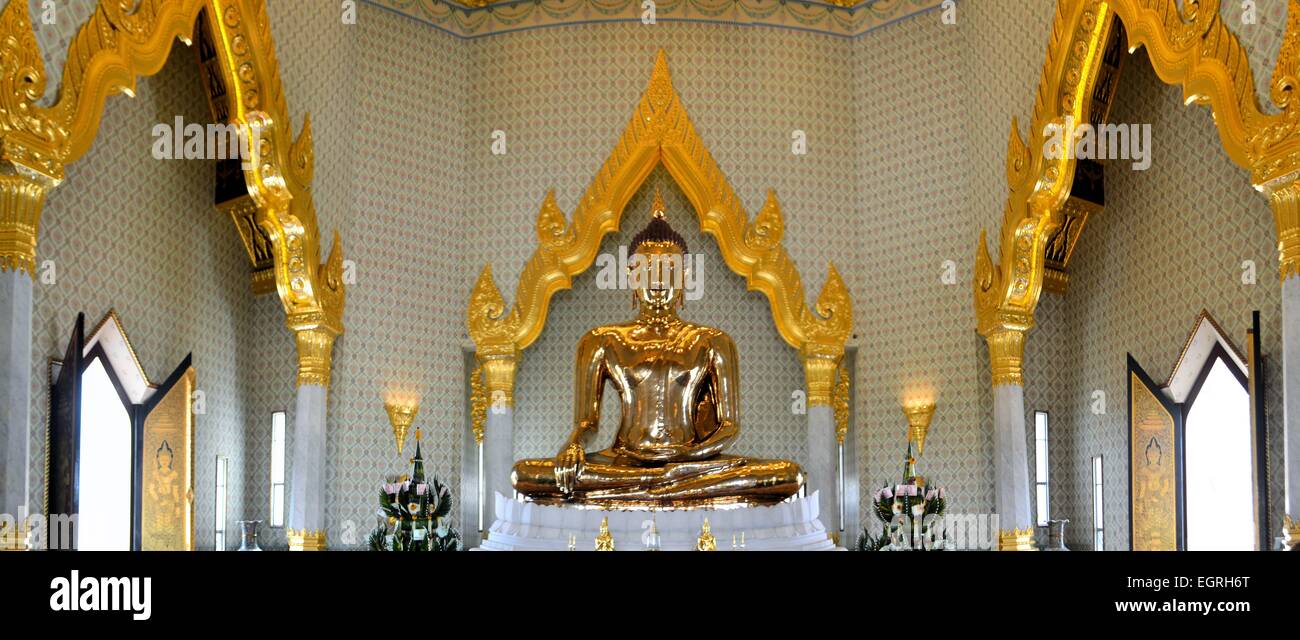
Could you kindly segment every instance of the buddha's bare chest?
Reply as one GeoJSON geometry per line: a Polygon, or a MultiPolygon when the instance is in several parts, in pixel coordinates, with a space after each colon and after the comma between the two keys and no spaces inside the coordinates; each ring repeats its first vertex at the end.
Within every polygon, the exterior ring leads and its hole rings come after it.
{"type": "Polygon", "coordinates": [[[689,327],[678,331],[664,334],[647,331],[624,331],[608,336],[605,353],[607,370],[622,395],[635,401],[669,409],[663,402],[675,403],[684,398],[693,397],[695,391],[706,375],[710,358],[710,334],[700,328],[689,327]]]}

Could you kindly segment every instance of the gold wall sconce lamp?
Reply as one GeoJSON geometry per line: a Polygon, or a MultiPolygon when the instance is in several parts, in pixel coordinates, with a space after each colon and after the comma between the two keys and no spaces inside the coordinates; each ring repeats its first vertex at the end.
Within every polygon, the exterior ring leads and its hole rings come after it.
{"type": "Polygon", "coordinates": [[[418,400],[389,397],[385,401],[385,406],[393,431],[399,456],[403,453],[406,436],[417,412],[419,407],[418,400]]]}
{"type": "Polygon", "coordinates": [[[902,407],[908,423],[908,439],[909,445],[915,443],[917,456],[923,455],[924,446],[926,438],[936,405],[933,400],[910,401],[902,407]]]}

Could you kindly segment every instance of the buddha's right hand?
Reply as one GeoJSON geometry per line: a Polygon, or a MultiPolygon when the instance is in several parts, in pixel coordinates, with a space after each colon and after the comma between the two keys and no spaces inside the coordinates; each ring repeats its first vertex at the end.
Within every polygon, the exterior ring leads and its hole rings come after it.
{"type": "Polygon", "coordinates": [[[585,460],[585,453],[581,445],[577,443],[571,443],[557,455],[554,465],[554,472],[557,489],[564,495],[572,494],[578,475],[581,471],[585,460]]]}

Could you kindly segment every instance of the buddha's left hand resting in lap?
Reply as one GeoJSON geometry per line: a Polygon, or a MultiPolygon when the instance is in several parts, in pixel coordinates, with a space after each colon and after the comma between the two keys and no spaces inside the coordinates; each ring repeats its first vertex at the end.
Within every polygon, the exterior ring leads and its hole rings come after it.
{"type": "Polygon", "coordinates": [[[516,490],[536,500],[624,506],[683,507],[708,504],[777,502],[797,493],[804,479],[795,462],[747,458],[723,453],[739,435],[738,361],[735,345],[724,331],[680,320],[682,256],[686,253],[685,242],[665,220],[661,199],[656,196],[652,221],[633,241],[634,267],[643,269],[633,280],[639,315],[632,322],[593,329],[582,337],[577,348],[575,379],[575,428],[555,458],[523,460],[515,464],[511,480],[516,490]],[[622,418],[611,446],[594,453],[587,453],[599,429],[602,396],[607,380],[615,387],[622,409],[622,418]]]}

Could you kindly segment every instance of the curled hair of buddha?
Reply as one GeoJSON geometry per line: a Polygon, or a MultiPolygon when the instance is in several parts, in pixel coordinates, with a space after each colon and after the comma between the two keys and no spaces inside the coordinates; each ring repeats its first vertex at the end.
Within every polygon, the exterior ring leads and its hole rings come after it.
{"type": "Polygon", "coordinates": [[[682,236],[673,229],[666,219],[665,207],[660,193],[657,189],[652,206],[652,218],[645,228],[635,235],[631,244],[631,253],[638,253],[642,245],[673,245],[682,254],[688,253],[686,243],[682,236]]]}

